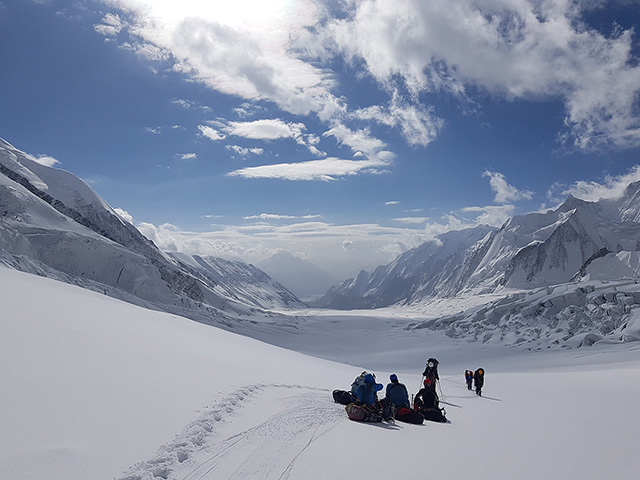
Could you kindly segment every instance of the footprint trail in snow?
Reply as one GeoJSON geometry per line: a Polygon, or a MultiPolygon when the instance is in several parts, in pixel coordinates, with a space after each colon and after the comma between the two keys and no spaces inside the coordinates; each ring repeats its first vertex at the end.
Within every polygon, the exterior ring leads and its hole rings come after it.
{"type": "Polygon", "coordinates": [[[289,478],[297,460],[318,439],[345,419],[343,407],[331,402],[330,392],[309,387],[285,385],[254,385],[240,389],[211,407],[198,419],[191,424],[170,443],[162,446],[151,460],[134,465],[118,480],[204,480],[242,478],[257,478],[285,480],[289,478]]]}

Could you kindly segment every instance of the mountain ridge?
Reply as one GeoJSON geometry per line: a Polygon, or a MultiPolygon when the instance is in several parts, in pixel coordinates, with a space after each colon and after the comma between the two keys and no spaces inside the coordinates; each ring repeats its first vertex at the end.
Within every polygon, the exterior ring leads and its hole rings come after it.
{"type": "Polygon", "coordinates": [[[495,293],[507,289],[534,289],[542,286],[562,283],[581,278],[581,274],[597,258],[624,252],[634,252],[640,250],[640,204],[640,181],[629,185],[620,199],[588,202],[569,195],[565,201],[555,209],[511,217],[498,229],[483,226],[448,232],[403,254],[389,264],[378,267],[370,272],[364,272],[333,287],[315,304],[319,307],[341,309],[387,307],[396,304],[412,305],[434,298],[444,298],[467,294],[495,293]]]}
{"type": "MultiPolygon", "coordinates": [[[[229,284],[223,289],[211,276],[195,274],[174,258],[162,252],[133,226],[119,217],[111,207],[84,182],[66,171],[39,164],[4,140],[0,141],[0,262],[9,267],[54,278],[152,308],[178,314],[206,323],[222,324],[227,328],[233,323],[228,320],[271,309],[301,308],[303,304],[290,292],[254,267],[244,265],[244,290],[236,292],[229,284]],[[247,284],[254,280],[253,296],[247,292],[247,284]]],[[[242,265],[221,263],[219,279],[239,273],[242,265]],[[231,268],[225,274],[223,265],[231,268]]]]}

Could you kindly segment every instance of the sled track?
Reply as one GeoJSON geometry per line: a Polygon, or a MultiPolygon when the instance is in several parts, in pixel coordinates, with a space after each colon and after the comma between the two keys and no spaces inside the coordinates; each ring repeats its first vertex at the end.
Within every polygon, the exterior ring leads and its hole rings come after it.
{"type": "Polygon", "coordinates": [[[133,465],[119,480],[200,480],[243,478],[254,478],[287,480],[298,458],[316,441],[345,419],[343,407],[332,403],[329,391],[297,385],[279,385],[261,384],[241,388],[211,407],[198,419],[190,424],[173,441],[159,448],[153,459],[133,465]],[[279,411],[270,415],[265,415],[258,424],[224,438],[219,431],[228,418],[241,407],[260,409],[260,404],[249,401],[258,393],[263,395],[270,391],[283,395],[279,411]]]}

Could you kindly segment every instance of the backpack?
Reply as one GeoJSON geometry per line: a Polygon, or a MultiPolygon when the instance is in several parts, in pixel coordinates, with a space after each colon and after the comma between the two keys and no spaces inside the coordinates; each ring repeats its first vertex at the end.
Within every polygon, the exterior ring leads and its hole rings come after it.
{"type": "Polygon", "coordinates": [[[430,409],[420,410],[420,413],[425,420],[444,423],[447,422],[444,409],[436,408],[428,408],[430,409]]]}
{"type": "Polygon", "coordinates": [[[356,400],[355,396],[350,392],[336,389],[332,393],[333,398],[334,402],[344,405],[348,405],[356,400]]]}
{"type": "Polygon", "coordinates": [[[406,407],[401,407],[403,408],[398,409],[395,415],[396,420],[408,423],[415,424],[422,424],[424,421],[424,417],[420,413],[416,411],[406,407]]]}
{"type": "Polygon", "coordinates": [[[357,388],[362,385],[364,385],[364,378],[367,374],[369,372],[363,371],[354,381],[351,385],[351,392],[355,397],[357,394],[357,388]]]}
{"type": "Polygon", "coordinates": [[[427,377],[433,381],[435,380],[439,380],[438,371],[438,367],[439,363],[437,359],[433,358],[429,358],[426,364],[425,369],[423,373],[423,377],[427,377]]]}

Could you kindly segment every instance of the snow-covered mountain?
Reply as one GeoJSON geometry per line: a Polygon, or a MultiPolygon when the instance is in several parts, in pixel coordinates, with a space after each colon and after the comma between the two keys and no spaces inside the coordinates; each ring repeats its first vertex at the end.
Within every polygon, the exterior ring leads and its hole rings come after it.
{"type": "Polygon", "coordinates": [[[112,208],[84,182],[68,172],[40,164],[5,141],[0,141],[0,262],[15,269],[53,278],[90,289],[149,308],[175,313],[207,323],[228,324],[228,319],[250,314],[256,309],[303,307],[302,303],[291,293],[254,267],[236,262],[180,258],[165,255],[132,225],[120,218],[112,208]]]}
{"type": "Polygon", "coordinates": [[[400,302],[407,302],[427,296],[455,293],[473,271],[469,268],[476,246],[482,246],[482,240],[491,235],[492,229],[484,225],[473,229],[448,232],[442,235],[435,241],[425,243],[401,255],[389,265],[377,267],[372,273],[362,271],[355,279],[350,279],[329,290],[325,296],[316,303],[317,306],[342,309],[375,308],[388,306],[400,302]]]}
{"type": "Polygon", "coordinates": [[[442,234],[434,241],[426,243],[405,253],[388,265],[379,267],[372,272],[362,272],[354,279],[350,279],[330,289],[316,305],[324,307],[344,309],[382,307],[399,303],[412,304],[434,298],[461,295],[475,295],[503,291],[507,289],[532,289],[581,279],[588,273],[603,278],[604,272],[598,273],[600,268],[608,268],[609,280],[634,277],[640,272],[634,252],[640,251],[640,183],[632,183],[621,199],[586,202],[570,196],[560,207],[543,213],[534,213],[512,217],[498,230],[487,227],[479,227],[442,234]],[[606,257],[607,263],[593,261],[606,257]],[[611,270],[611,262],[616,262],[616,268],[611,270]]]}
{"type": "Polygon", "coordinates": [[[238,261],[232,261],[210,256],[189,255],[175,252],[168,253],[168,255],[196,277],[201,276],[210,282],[213,281],[222,294],[237,301],[260,308],[279,309],[290,307],[300,308],[304,306],[294,294],[263,271],[255,266],[238,261]]]}
{"type": "Polygon", "coordinates": [[[283,284],[300,298],[303,299],[311,298],[320,296],[332,286],[336,284],[340,279],[309,261],[298,257],[287,251],[281,250],[269,258],[257,264],[259,268],[283,284]]]}

